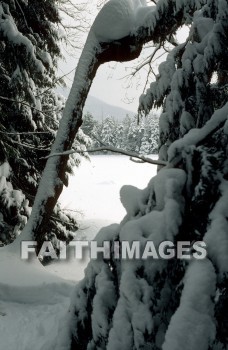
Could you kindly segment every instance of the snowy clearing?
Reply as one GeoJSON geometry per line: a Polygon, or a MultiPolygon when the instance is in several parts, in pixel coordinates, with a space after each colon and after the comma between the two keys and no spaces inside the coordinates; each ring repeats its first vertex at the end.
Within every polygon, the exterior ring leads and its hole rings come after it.
{"type": "MultiPolygon", "coordinates": [[[[91,239],[96,235],[100,228],[111,224],[120,222],[127,213],[120,201],[120,190],[122,186],[126,184],[135,186],[141,189],[145,187],[149,181],[156,173],[157,167],[147,163],[143,164],[138,164],[131,161],[125,156],[101,155],[93,155],[90,162],[83,159],[81,167],[75,170],[75,176],[70,177],[69,187],[65,189],[60,199],[63,209],[77,211],[76,216],[80,224],[80,228],[77,234],[77,239],[91,239]]],[[[58,276],[71,280],[77,281],[83,278],[85,268],[88,262],[88,256],[87,259],[81,261],[70,258],[68,261],[57,261],[46,267],[50,271],[58,276]]],[[[157,159],[156,155],[153,159],[157,159]]]]}
{"type": "MultiPolygon", "coordinates": [[[[9,251],[5,253],[2,249],[0,257],[0,329],[1,349],[8,350],[41,350],[50,348],[48,343],[55,339],[59,331],[58,324],[64,322],[70,301],[71,294],[74,290],[75,282],[83,278],[83,272],[89,259],[81,261],[70,259],[66,261],[57,261],[45,267],[41,266],[37,261],[23,262],[9,251]]],[[[91,162],[83,159],[81,167],[75,170],[75,176],[71,177],[69,186],[64,192],[61,197],[62,206],[67,210],[77,211],[76,215],[80,221],[80,227],[76,239],[90,239],[94,237],[101,227],[121,220],[126,213],[120,201],[120,188],[126,184],[144,188],[152,177],[156,174],[156,166],[149,164],[139,164],[131,162],[128,157],[122,156],[97,155],[91,157],[91,162]]]]}

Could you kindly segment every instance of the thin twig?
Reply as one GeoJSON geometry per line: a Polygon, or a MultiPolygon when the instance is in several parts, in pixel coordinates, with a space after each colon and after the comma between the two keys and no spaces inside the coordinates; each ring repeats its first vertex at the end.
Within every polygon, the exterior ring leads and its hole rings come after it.
{"type": "MultiPolygon", "coordinates": [[[[63,79],[65,77],[69,75],[74,71],[75,71],[76,67],[72,69],[72,70],[56,79],[55,78],[54,84],[55,84],[59,81],[63,79]]],[[[43,95],[52,89],[53,89],[53,86],[49,87],[51,88],[48,88],[42,92],[34,96],[36,97],[36,98],[41,96],[43,95]]]]}

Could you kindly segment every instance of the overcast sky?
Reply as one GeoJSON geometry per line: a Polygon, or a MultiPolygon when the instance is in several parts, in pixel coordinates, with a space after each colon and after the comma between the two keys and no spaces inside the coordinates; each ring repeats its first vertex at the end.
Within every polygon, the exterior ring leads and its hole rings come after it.
{"type": "MultiPolygon", "coordinates": [[[[135,79],[131,82],[126,76],[130,71],[131,63],[125,64],[117,63],[113,62],[113,63],[102,65],[99,69],[91,87],[90,94],[93,96],[105,101],[107,103],[125,108],[136,112],[138,105],[138,99],[141,94],[142,90],[142,86],[137,86],[139,82],[138,79],[135,79]]],[[[60,67],[61,69],[60,74],[65,74],[72,70],[76,66],[77,60],[74,58],[67,55],[65,62],[61,62],[60,67]]],[[[73,72],[65,78],[65,80],[69,88],[72,84],[73,78],[73,72]]]]}

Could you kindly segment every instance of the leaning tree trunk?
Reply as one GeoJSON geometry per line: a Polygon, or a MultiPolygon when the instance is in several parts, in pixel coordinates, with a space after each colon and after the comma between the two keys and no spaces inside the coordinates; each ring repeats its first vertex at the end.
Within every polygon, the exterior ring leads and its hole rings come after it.
{"type": "Polygon", "coordinates": [[[64,185],[67,186],[68,179],[66,173],[67,164],[69,157],[67,153],[71,148],[78,130],[82,123],[82,118],[83,108],[89,91],[97,70],[102,63],[115,59],[120,61],[124,61],[126,56],[127,60],[133,59],[137,57],[141,51],[141,47],[130,52],[128,45],[123,51],[115,44],[102,50],[93,34],[90,33],[80,59],[78,65],[75,75],[74,82],[67,100],[66,104],[55,141],[52,147],[50,156],[47,161],[46,166],[41,179],[30,218],[21,235],[21,240],[32,236],[38,243],[38,251],[46,233],[46,224],[53,210],[62,191],[64,185]]]}
{"type": "MultiPolygon", "coordinates": [[[[91,29],[77,67],[72,88],[68,97],[55,141],[52,147],[51,154],[57,154],[56,156],[50,157],[47,161],[38,189],[30,217],[18,241],[33,238],[41,243],[45,235],[45,227],[61,193],[64,185],[67,185],[66,169],[69,156],[66,151],[70,150],[78,130],[82,123],[82,118],[83,108],[93,80],[100,65],[107,62],[112,61],[122,62],[132,60],[138,57],[144,44],[152,40],[156,42],[162,41],[184,23],[185,19],[184,9],[180,9],[178,19],[173,16],[163,18],[160,6],[151,15],[151,23],[149,17],[146,25],[138,29],[136,33],[125,37],[119,40],[99,43],[93,32],[93,26],[91,29]],[[153,30],[150,28],[153,21],[153,30]]],[[[175,3],[167,5],[167,9],[162,5],[164,11],[168,9],[174,14],[176,12],[175,3]]],[[[194,10],[189,8],[190,13],[194,10]]]]}

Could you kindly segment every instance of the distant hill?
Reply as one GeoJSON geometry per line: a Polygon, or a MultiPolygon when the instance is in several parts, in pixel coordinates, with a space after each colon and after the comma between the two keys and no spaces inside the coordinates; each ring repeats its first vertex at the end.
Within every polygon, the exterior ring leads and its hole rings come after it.
{"type": "Polygon", "coordinates": [[[137,115],[137,110],[135,113],[126,109],[119,107],[111,105],[99,99],[92,96],[88,96],[85,106],[84,111],[84,113],[89,112],[90,112],[95,119],[99,121],[109,116],[114,118],[120,121],[124,119],[125,118],[127,114],[133,117],[136,113],[137,115]]]}
{"type": "MultiPolygon", "coordinates": [[[[124,119],[127,114],[132,117],[137,114],[137,111],[133,112],[123,108],[112,105],[109,104],[95,97],[89,95],[85,104],[84,111],[84,115],[86,112],[90,112],[94,118],[95,119],[99,121],[109,116],[115,118],[115,119],[120,121],[124,119]]],[[[63,88],[65,89],[58,88],[57,91],[59,93],[66,97],[67,97],[69,93],[69,89],[63,88]]]]}

